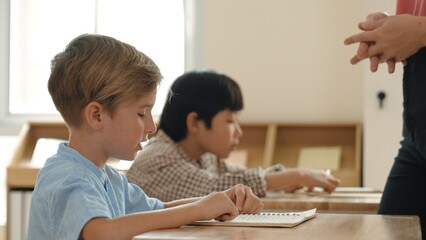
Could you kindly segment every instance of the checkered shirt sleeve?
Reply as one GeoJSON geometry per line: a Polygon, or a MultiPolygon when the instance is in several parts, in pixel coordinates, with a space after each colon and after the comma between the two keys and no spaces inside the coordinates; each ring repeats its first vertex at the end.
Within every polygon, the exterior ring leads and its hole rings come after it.
{"type": "Polygon", "coordinates": [[[146,192],[148,196],[155,197],[163,201],[170,201],[183,198],[203,196],[215,191],[222,191],[240,183],[251,187],[254,194],[261,197],[266,195],[266,189],[265,174],[268,172],[260,168],[244,169],[228,165],[222,160],[211,154],[204,154],[201,161],[196,161],[189,159],[180,147],[169,139],[163,132],[159,132],[155,138],[151,140],[144,150],[139,153],[127,175],[129,181],[138,185],[146,192]]]}

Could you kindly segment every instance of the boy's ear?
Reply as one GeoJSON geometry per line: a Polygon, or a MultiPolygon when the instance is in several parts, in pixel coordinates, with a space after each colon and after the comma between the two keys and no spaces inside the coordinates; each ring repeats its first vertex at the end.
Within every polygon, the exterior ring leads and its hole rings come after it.
{"type": "Polygon", "coordinates": [[[199,124],[198,118],[198,114],[195,112],[191,112],[187,115],[186,120],[186,125],[188,133],[197,133],[199,128],[198,122],[199,124]]]}
{"type": "Polygon", "coordinates": [[[97,102],[93,102],[95,101],[91,102],[85,107],[84,112],[84,116],[83,116],[85,121],[88,125],[89,127],[93,129],[97,129],[101,128],[102,124],[102,114],[104,114],[104,109],[102,105],[97,102]]]}

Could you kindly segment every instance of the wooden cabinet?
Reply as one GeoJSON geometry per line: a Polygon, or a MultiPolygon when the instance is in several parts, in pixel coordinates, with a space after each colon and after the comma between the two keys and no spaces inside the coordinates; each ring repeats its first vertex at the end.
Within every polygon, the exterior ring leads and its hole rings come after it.
{"type": "Polygon", "coordinates": [[[341,147],[341,151],[340,168],[332,171],[332,174],[342,180],[341,186],[361,186],[361,145],[362,133],[360,124],[352,123],[315,124],[311,123],[302,124],[297,123],[243,123],[241,125],[243,132],[238,149],[247,151],[247,167],[256,167],[260,166],[265,167],[278,163],[283,163],[287,168],[297,167],[297,164],[300,151],[303,147],[318,147],[337,146],[341,147]]]}

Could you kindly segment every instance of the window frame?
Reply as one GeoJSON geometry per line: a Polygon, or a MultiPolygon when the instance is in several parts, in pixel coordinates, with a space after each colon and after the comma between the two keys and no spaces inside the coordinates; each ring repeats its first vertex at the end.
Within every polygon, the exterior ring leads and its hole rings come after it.
{"type": "MultiPolygon", "coordinates": [[[[5,135],[18,132],[23,123],[30,121],[57,121],[62,119],[59,114],[13,114],[9,112],[9,65],[10,53],[9,49],[10,45],[10,0],[0,0],[0,85],[0,135],[5,135]]],[[[202,24],[203,26],[203,1],[191,0],[182,0],[184,4],[184,57],[184,71],[202,68],[202,47],[203,43],[202,39],[203,31],[202,24]]]]}

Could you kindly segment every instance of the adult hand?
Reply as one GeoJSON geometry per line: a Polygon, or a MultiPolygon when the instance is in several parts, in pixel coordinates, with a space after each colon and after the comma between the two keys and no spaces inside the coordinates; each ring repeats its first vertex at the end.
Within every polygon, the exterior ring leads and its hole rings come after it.
{"type": "MultiPolygon", "coordinates": [[[[351,59],[351,63],[354,64],[368,57],[369,58],[374,56],[378,56],[378,61],[371,66],[373,72],[374,70],[374,65],[385,62],[391,63],[403,61],[407,58],[415,53],[422,47],[425,45],[426,33],[425,26],[426,22],[425,17],[420,17],[405,14],[401,15],[383,17],[377,20],[372,20],[361,23],[359,25],[363,32],[348,37],[344,42],[347,45],[355,43],[369,43],[368,48],[364,48],[358,51],[356,57],[351,59]]],[[[388,70],[393,73],[394,66],[393,64],[393,69],[388,70]]]]}
{"type": "MultiPolygon", "coordinates": [[[[387,13],[383,12],[377,12],[368,15],[365,21],[358,24],[358,28],[364,31],[368,31],[375,30],[371,27],[374,26],[374,23],[389,16],[387,13]]],[[[357,49],[357,54],[353,57],[350,59],[351,64],[356,64],[366,58],[367,58],[368,49],[372,43],[366,42],[359,42],[358,51],[357,49]]],[[[378,70],[378,66],[380,61],[378,55],[374,55],[376,56],[371,56],[369,57],[370,63],[370,69],[372,72],[376,72],[378,70]]],[[[388,71],[389,73],[393,73],[395,69],[395,62],[394,60],[391,60],[387,61],[388,71]]]]}

